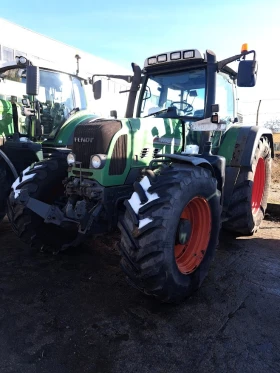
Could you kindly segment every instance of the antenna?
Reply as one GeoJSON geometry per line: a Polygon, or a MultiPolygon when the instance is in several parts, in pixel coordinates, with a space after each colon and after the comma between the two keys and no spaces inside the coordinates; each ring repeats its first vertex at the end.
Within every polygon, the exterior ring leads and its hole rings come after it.
{"type": "Polygon", "coordinates": [[[77,67],[76,74],[78,77],[79,71],[79,59],[81,59],[81,58],[77,53],[75,56],[77,63],[77,67]]]}

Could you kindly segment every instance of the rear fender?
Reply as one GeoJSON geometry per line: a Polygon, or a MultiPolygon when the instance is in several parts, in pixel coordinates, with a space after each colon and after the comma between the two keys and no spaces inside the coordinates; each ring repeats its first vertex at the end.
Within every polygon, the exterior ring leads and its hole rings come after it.
{"type": "Polygon", "coordinates": [[[253,158],[260,139],[263,137],[267,137],[270,144],[272,157],[274,157],[274,149],[272,131],[264,127],[252,126],[232,126],[224,135],[218,154],[224,156],[226,159],[226,173],[224,191],[224,202],[223,209],[225,213],[229,206],[232,194],[238,178],[241,168],[250,171],[252,171],[253,158]]]}
{"type": "Polygon", "coordinates": [[[264,127],[252,126],[232,126],[223,136],[222,142],[218,152],[218,154],[224,156],[226,159],[226,165],[232,167],[251,167],[256,148],[261,137],[267,137],[270,143],[272,157],[274,157],[274,153],[273,138],[271,130],[264,127]]]}
{"type": "Polygon", "coordinates": [[[274,157],[274,150],[273,139],[273,135],[271,130],[264,127],[260,127],[254,126],[255,127],[251,127],[250,131],[248,132],[248,136],[246,144],[246,150],[243,154],[241,161],[241,165],[244,166],[251,166],[252,164],[254,155],[260,139],[262,138],[260,137],[267,137],[269,141],[271,150],[271,155],[273,159],[274,157]]]}

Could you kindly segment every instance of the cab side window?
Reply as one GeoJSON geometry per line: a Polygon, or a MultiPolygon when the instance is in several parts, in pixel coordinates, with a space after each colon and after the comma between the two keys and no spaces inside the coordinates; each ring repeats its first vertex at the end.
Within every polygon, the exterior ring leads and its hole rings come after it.
{"type": "Polygon", "coordinates": [[[75,77],[73,77],[73,85],[75,97],[75,103],[77,107],[79,107],[80,110],[85,110],[87,107],[86,99],[84,90],[83,89],[81,81],[75,77]]]}
{"type": "Polygon", "coordinates": [[[227,74],[222,73],[218,73],[217,75],[216,90],[216,98],[215,103],[219,104],[219,108],[220,110],[219,114],[221,119],[229,122],[234,120],[234,97],[233,84],[231,80],[227,74]]]}

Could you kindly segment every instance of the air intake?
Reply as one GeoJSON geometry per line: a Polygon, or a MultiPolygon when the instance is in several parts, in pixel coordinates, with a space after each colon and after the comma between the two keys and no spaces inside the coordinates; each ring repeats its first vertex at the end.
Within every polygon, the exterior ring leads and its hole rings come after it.
{"type": "Polygon", "coordinates": [[[127,155],[127,135],[121,135],[116,142],[112,155],[110,163],[109,171],[109,175],[122,175],[126,167],[127,155]]]}

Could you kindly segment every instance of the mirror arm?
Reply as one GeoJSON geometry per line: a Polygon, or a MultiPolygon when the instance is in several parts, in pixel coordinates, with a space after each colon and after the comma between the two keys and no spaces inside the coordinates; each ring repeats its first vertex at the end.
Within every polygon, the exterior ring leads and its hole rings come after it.
{"type": "Polygon", "coordinates": [[[131,83],[133,77],[130,75],[122,75],[106,74],[96,74],[92,75],[92,81],[95,79],[93,78],[98,76],[110,78],[122,79],[128,82],[129,83],[131,83]]]}
{"type": "Polygon", "coordinates": [[[125,116],[127,118],[132,118],[135,104],[136,96],[138,91],[140,87],[142,75],[141,74],[142,71],[138,65],[134,63],[132,63],[132,69],[134,74],[132,79],[131,86],[128,98],[127,106],[125,116]]]}
{"type": "Polygon", "coordinates": [[[220,71],[221,71],[223,67],[224,67],[228,64],[232,62],[240,60],[243,56],[243,59],[245,59],[245,56],[250,54],[253,53],[254,55],[254,60],[256,60],[256,52],[253,50],[249,51],[247,51],[242,53],[238,55],[233,56],[223,60],[217,63],[217,70],[220,71]]]}

